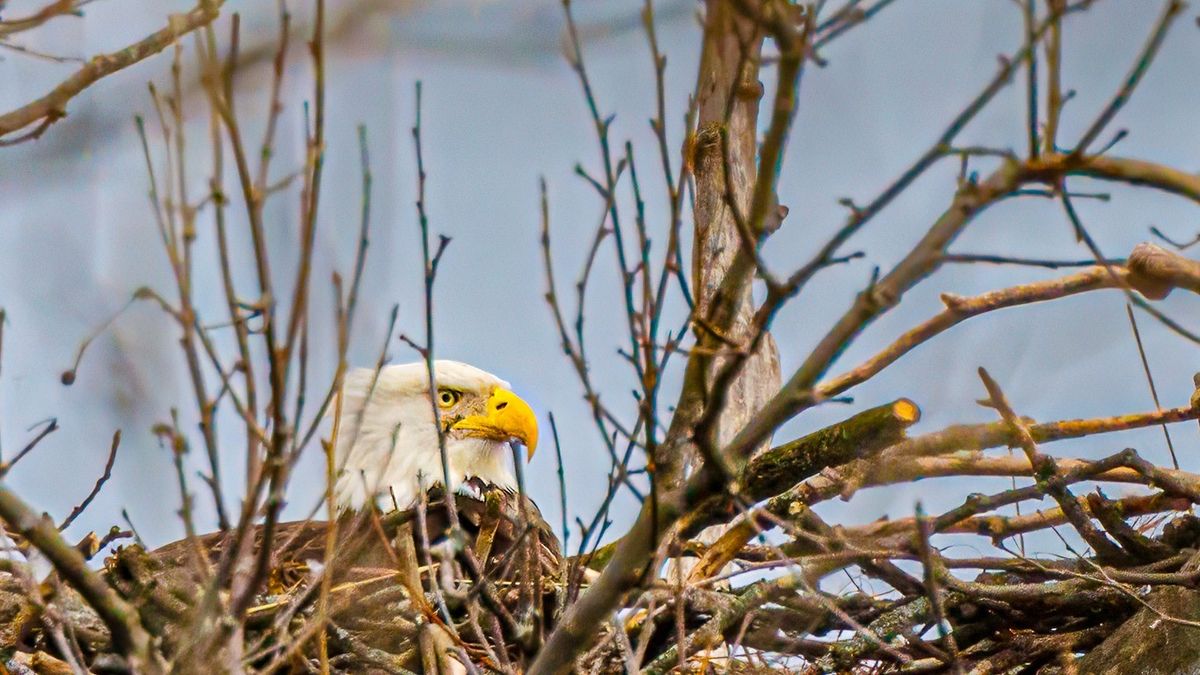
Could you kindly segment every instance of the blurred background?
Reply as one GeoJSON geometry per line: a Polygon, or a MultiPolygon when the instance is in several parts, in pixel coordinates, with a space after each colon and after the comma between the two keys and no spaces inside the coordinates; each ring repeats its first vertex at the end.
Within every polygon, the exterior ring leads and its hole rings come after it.
{"type": "MultiPolygon", "coordinates": [[[[573,167],[598,168],[597,144],[577,79],[562,55],[564,20],[559,2],[515,0],[341,0],[329,4],[327,141],[313,310],[313,372],[331,372],[335,356],[330,272],[349,273],[356,249],[361,197],[357,124],[366,125],[374,183],[371,244],[350,361],[372,366],[383,343],[391,305],[400,304],[398,332],[423,336],[422,276],[413,161],[414,82],[424,82],[423,128],[431,229],[451,237],[436,288],[436,351],[507,378],[541,415],[545,442],[525,475],[548,522],[559,523],[559,487],[546,414],[558,419],[571,517],[589,519],[604,495],[609,461],[546,307],[539,237],[539,177],[548,181],[554,258],[561,287],[569,296],[604,205],[573,167]]],[[[31,502],[60,519],[86,494],[102,469],[113,429],[125,433],[112,480],[71,531],[72,539],[119,522],[122,507],[150,545],[182,536],[171,457],[150,432],[153,425],[194,406],[174,323],[148,302],[134,305],[95,340],[70,388],[59,383],[81,342],[146,284],[172,297],[171,274],[157,235],[134,115],[146,115],[157,162],[164,161],[146,82],[169,83],[170,51],[101,82],[71,102],[69,115],[38,141],[0,150],[0,306],[7,310],[0,378],[0,448],[8,459],[52,416],[61,426],[7,477],[31,502]]],[[[896,178],[996,73],[998,56],[1020,48],[1022,17],[1012,0],[899,0],[825,49],[826,66],[808,67],[779,191],[791,214],[765,249],[777,271],[801,265],[844,221],[843,196],[864,204],[896,178]]],[[[974,319],[925,345],[852,393],[855,404],[821,406],[790,422],[775,438],[785,441],[863,408],[907,395],[925,411],[913,434],[996,417],[973,402],[985,394],[974,369],[982,364],[1000,381],[1017,412],[1045,421],[1153,409],[1120,292],[1107,291],[974,319]]],[[[653,70],[637,0],[576,0],[585,56],[602,114],[615,114],[614,144],[633,140],[655,241],[665,247],[667,211],[649,119],[655,110],[653,70]]],[[[867,282],[873,267],[894,265],[950,202],[959,165],[949,159],[930,171],[846,247],[866,256],[821,274],[774,323],[786,378],[867,282]]],[[[1197,171],[1200,37],[1191,16],[1177,24],[1145,81],[1112,126],[1131,132],[1112,152],[1197,171]]],[[[1064,22],[1064,87],[1078,92],[1066,107],[1059,139],[1071,144],[1119,86],[1159,11],[1158,2],[1107,0],[1064,22]]],[[[41,52],[84,58],[140,40],[192,4],[175,0],[97,0],[78,18],[61,18],[14,41],[41,52]]],[[[1121,258],[1155,226],[1182,241],[1198,232],[1195,205],[1158,193],[1073,179],[1073,190],[1111,192],[1111,201],[1077,200],[1082,217],[1106,255],[1121,258]]],[[[1067,259],[1087,258],[1056,201],[1032,198],[1006,201],[975,220],[953,251],[1067,259]]],[[[849,368],[940,308],[939,292],[969,294],[1061,274],[1047,269],[951,264],[913,292],[844,354],[832,372],[849,368]]],[[[627,341],[613,250],[602,250],[590,292],[587,329],[594,376],[608,405],[634,419],[633,376],[615,350],[627,341]]],[[[237,78],[238,113],[251,139],[260,135],[278,26],[275,2],[230,2],[224,10],[241,12],[243,68],[237,78]]],[[[697,1],[656,1],[660,46],[667,55],[667,120],[675,154],[701,48],[697,1]]],[[[304,163],[303,102],[311,97],[311,68],[303,43],[312,29],[308,3],[289,2],[295,20],[273,176],[282,177],[304,163]]],[[[979,485],[945,490],[935,481],[872,491],[817,509],[836,523],[911,515],[919,498],[931,509],[954,506],[968,492],[1003,488],[1008,482],[979,479],[979,485]]],[[[1142,334],[1164,407],[1186,404],[1199,363],[1196,347],[1140,314],[1142,334]]],[[[958,144],[1022,148],[1025,141],[1024,87],[1018,78],[960,137],[958,144]]],[[[0,52],[0,108],[10,109],[41,95],[79,66],[0,52]]],[[[209,165],[208,118],[189,37],[183,57],[193,195],[203,193],[209,165]]],[[[298,193],[293,189],[269,203],[266,224],[280,280],[296,254],[298,193]]],[[[1170,462],[1160,429],[1055,445],[1062,453],[1095,458],[1131,445],[1159,464],[1170,462]]],[[[214,323],[225,320],[207,221],[200,217],[198,304],[214,323]]],[[[293,480],[287,516],[304,517],[323,490],[323,469],[315,445],[293,480]]],[[[227,488],[236,495],[242,480],[240,426],[226,422],[222,431],[227,488]]],[[[1196,425],[1180,425],[1172,431],[1182,469],[1200,470],[1196,425]]],[[[1197,300],[1177,293],[1159,307],[1194,330],[1197,300]]],[[[625,492],[613,504],[613,534],[623,531],[638,504],[625,492]]],[[[195,481],[201,526],[215,524],[201,482],[195,481]]],[[[419,358],[395,339],[387,348],[394,363],[419,358]]],[[[9,0],[4,15],[24,15],[42,3],[9,0]]],[[[206,467],[197,434],[193,434],[192,469],[206,467]]]]}

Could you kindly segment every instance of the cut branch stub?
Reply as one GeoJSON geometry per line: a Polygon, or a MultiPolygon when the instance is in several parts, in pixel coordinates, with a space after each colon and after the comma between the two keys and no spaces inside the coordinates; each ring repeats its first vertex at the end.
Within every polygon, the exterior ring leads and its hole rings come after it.
{"type": "MultiPolygon", "coordinates": [[[[786,492],[796,484],[825,468],[873,455],[903,439],[907,428],[920,419],[920,411],[917,405],[908,399],[900,399],[892,403],[869,409],[841,422],[779,446],[759,455],[745,469],[740,483],[745,497],[754,501],[770,498],[764,510],[778,517],[786,517],[794,501],[786,492]]],[[[691,580],[699,580],[716,573],[736,557],[755,535],[761,531],[761,526],[754,514],[748,514],[724,532],[704,554],[691,573],[691,580]]],[[[730,502],[705,512],[700,516],[710,516],[735,506],[730,502]]]]}
{"type": "MultiPolygon", "coordinates": [[[[793,498],[779,496],[794,486],[828,468],[871,456],[903,440],[908,427],[920,419],[920,409],[913,401],[904,398],[866,410],[847,419],[761,453],[744,469],[736,485],[742,498],[755,502],[769,499],[767,510],[777,515],[785,515],[793,498]]],[[[693,579],[720,569],[758,532],[759,524],[744,518],[722,534],[690,574],[693,579]]],[[[736,512],[737,506],[730,494],[721,494],[708,499],[682,519],[679,536],[686,539],[708,526],[729,520],[736,512]]],[[[594,570],[603,570],[617,548],[615,542],[601,547],[584,559],[583,564],[594,570]]]]}
{"type": "MultiPolygon", "coordinates": [[[[907,428],[920,419],[920,408],[909,399],[899,399],[893,402],[863,411],[845,420],[766,451],[751,460],[734,486],[736,494],[746,501],[757,502],[777,495],[825,469],[870,456],[904,439],[907,428]]],[[[682,536],[687,536],[706,526],[726,519],[734,513],[736,505],[731,495],[721,495],[708,500],[683,521],[682,536]]]]}
{"type": "Polygon", "coordinates": [[[908,399],[900,399],[894,402],[866,410],[845,420],[769,450],[751,460],[739,481],[740,490],[746,498],[756,501],[776,495],[790,488],[800,481],[824,469],[864,457],[902,440],[906,429],[919,419],[920,411],[917,405],[908,399]]]}

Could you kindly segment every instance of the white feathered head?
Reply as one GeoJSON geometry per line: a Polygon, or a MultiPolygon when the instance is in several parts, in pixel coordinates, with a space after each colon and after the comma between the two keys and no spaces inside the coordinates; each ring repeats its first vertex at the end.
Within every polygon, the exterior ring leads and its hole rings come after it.
{"type": "MultiPolygon", "coordinates": [[[[334,492],[338,509],[361,509],[373,499],[385,510],[410,507],[425,488],[445,482],[425,362],[421,362],[374,369],[356,369],[345,374],[335,456],[338,469],[334,492]]],[[[467,480],[475,479],[507,489],[517,488],[509,464],[512,442],[522,443],[531,458],[537,443],[537,421],[530,406],[509,390],[508,383],[489,373],[458,361],[440,360],[434,361],[435,399],[443,429],[452,489],[459,490],[467,480]]]]}

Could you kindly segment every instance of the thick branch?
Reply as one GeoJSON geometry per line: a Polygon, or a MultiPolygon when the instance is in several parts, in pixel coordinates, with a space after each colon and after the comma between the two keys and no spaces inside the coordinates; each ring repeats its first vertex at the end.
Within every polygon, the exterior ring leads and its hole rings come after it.
{"type": "Polygon", "coordinates": [[[824,468],[842,464],[852,459],[868,456],[876,449],[896,443],[904,437],[905,429],[919,420],[920,412],[914,403],[906,399],[869,409],[846,420],[775,448],[754,458],[746,468],[740,480],[742,496],[755,501],[777,494],[795,484],[799,477],[815,474],[824,468]]]}
{"type": "MultiPolygon", "coordinates": [[[[867,410],[848,419],[771,449],[757,456],[746,468],[737,482],[737,493],[743,500],[755,502],[775,496],[826,468],[843,464],[857,458],[869,457],[879,450],[892,445],[904,438],[905,430],[919,419],[920,412],[916,405],[906,398],[867,410]]],[[[721,569],[759,531],[753,524],[742,521],[736,527],[725,532],[708,551],[701,563],[692,572],[692,579],[704,578],[721,569]]],[[[710,499],[687,517],[681,527],[681,536],[686,536],[714,523],[723,521],[736,512],[736,503],[731,496],[723,494],[710,499]]],[[[597,550],[587,563],[593,569],[603,569],[615,548],[615,543],[597,550]]],[[[780,516],[786,513],[787,503],[774,504],[774,500],[768,502],[766,509],[780,516]]]]}

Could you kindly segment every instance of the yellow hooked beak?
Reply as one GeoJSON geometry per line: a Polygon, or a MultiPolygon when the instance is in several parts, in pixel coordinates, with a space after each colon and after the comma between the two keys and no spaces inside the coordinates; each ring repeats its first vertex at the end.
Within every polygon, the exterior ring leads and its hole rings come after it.
{"type": "Polygon", "coordinates": [[[453,425],[452,429],[463,430],[469,436],[500,441],[518,440],[527,448],[528,459],[532,458],[537,445],[538,431],[536,416],[528,404],[514,393],[502,388],[495,388],[489,398],[483,414],[467,416],[453,425]]]}

